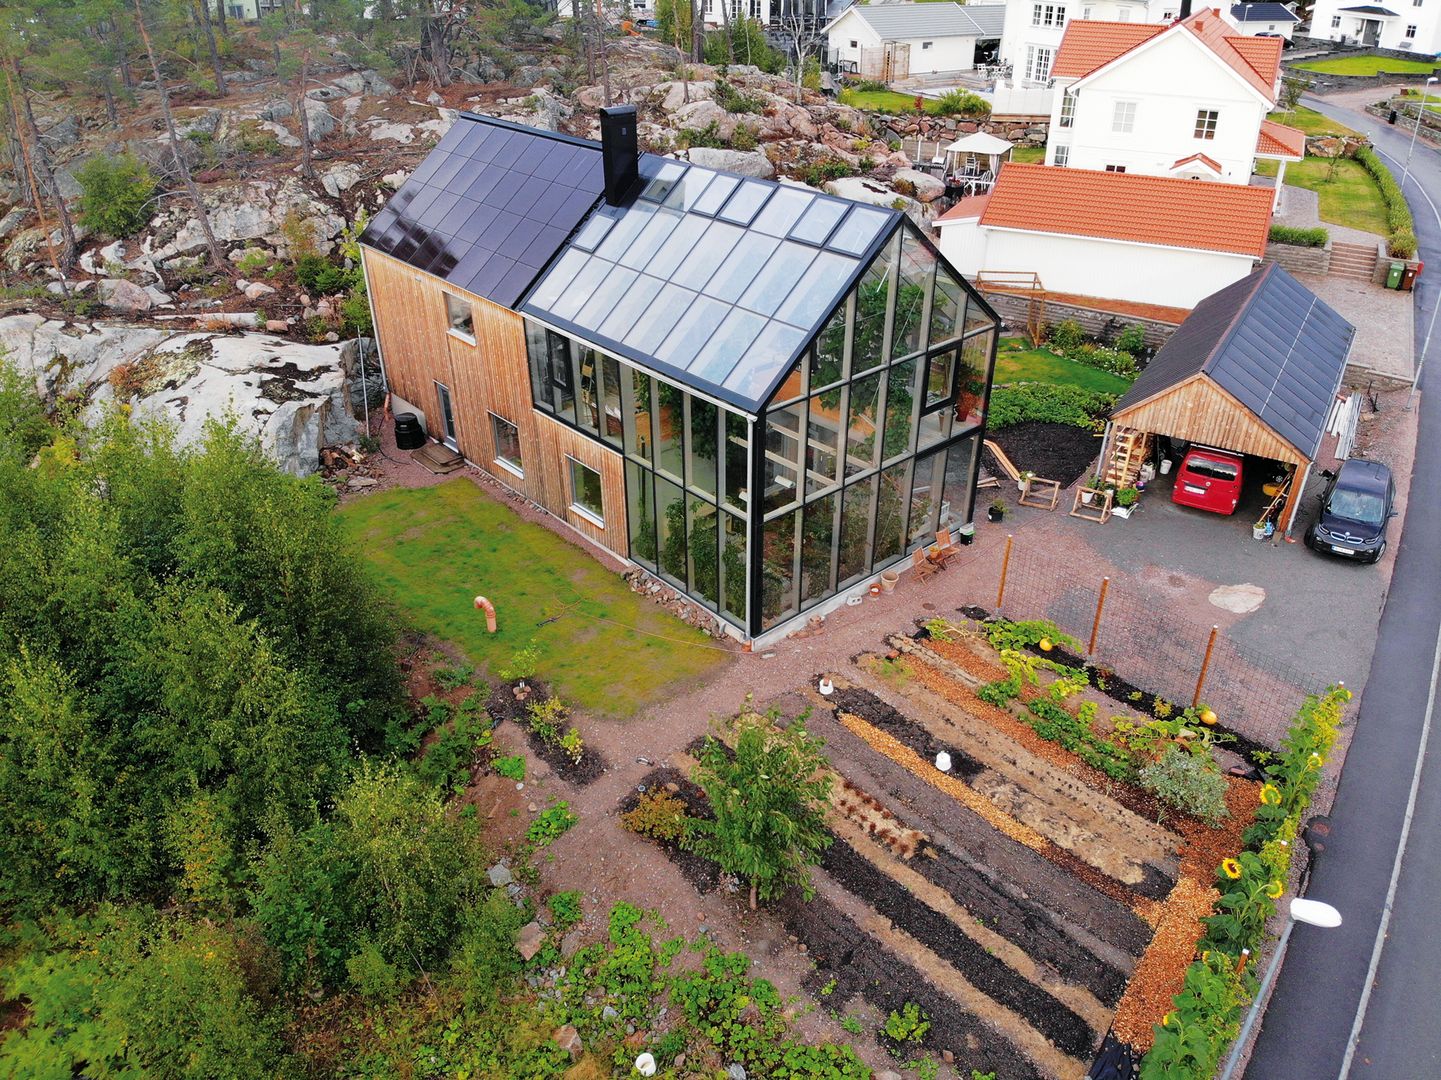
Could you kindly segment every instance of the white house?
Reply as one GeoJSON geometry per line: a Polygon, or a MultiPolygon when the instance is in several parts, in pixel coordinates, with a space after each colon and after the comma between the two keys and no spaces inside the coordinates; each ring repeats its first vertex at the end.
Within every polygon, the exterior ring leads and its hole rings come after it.
{"type": "Polygon", "coordinates": [[[1046,163],[1093,170],[1250,184],[1256,158],[1298,162],[1304,154],[1304,133],[1266,120],[1275,105],[1280,82],[1281,39],[1243,36],[1217,9],[1206,9],[1167,26],[1112,22],[1074,22],[1066,30],[1052,67],[1055,90],[1046,163]]]}
{"type": "Polygon", "coordinates": [[[210,11],[218,13],[222,6],[227,19],[253,23],[263,16],[290,6],[285,0],[209,0],[210,11]]]}
{"type": "Polygon", "coordinates": [[[1135,174],[1006,163],[990,194],[962,200],[936,221],[940,252],[967,277],[984,279],[988,273],[1034,273],[1045,291],[1098,299],[1148,303],[1189,309],[1209,294],[1250,274],[1264,253],[1271,219],[1272,199],[1269,189],[1135,174]]]}
{"type": "Polygon", "coordinates": [[[886,82],[932,73],[969,71],[974,67],[977,42],[999,41],[1005,12],[1001,4],[966,6],[954,3],[887,3],[850,6],[825,27],[831,56],[843,69],[886,82]]]}
{"type": "Polygon", "coordinates": [[[1032,0],[1008,0],[998,59],[1012,66],[1014,84],[1020,87],[1044,86],[1050,78],[1050,69],[1066,27],[1073,21],[1088,20],[1144,23],[1167,23],[1177,18],[1181,11],[1181,0],[1058,0],[1054,2],[1036,2],[1032,0]]]}
{"type": "Polygon", "coordinates": [[[1239,32],[1248,36],[1280,37],[1290,42],[1300,18],[1292,9],[1295,5],[1269,2],[1235,4],[1230,9],[1230,15],[1239,32]]]}
{"type": "Polygon", "coordinates": [[[1441,51],[1441,5],[1435,0],[1387,0],[1379,4],[1359,4],[1354,0],[1316,0],[1311,12],[1310,37],[1405,51],[1431,56],[1441,51]]]}

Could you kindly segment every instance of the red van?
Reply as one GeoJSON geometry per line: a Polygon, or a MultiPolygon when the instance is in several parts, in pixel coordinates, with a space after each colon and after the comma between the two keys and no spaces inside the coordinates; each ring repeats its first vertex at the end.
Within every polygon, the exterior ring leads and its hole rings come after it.
{"type": "Polygon", "coordinates": [[[1241,493],[1243,474],[1243,462],[1240,456],[1226,451],[1202,447],[1194,447],[1187,452],[1177,472],[1172,495],[1173,502],[1193,508],[1229,515],[1236,510],[1241,493]]]}

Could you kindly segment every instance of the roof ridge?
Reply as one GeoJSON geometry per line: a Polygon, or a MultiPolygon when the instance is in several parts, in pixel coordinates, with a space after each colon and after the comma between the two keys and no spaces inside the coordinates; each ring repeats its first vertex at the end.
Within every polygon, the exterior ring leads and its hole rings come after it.
{"type": "Polygon", "coordinates": [[[533,127],[492,115],[462,109],[457,111],[457,118],[470,120],[513,131],[521,132],[529,136],[546,138],[576,146],[582,146],[599,152],[602,148],[600,142],[549,129],[533,127]]]}

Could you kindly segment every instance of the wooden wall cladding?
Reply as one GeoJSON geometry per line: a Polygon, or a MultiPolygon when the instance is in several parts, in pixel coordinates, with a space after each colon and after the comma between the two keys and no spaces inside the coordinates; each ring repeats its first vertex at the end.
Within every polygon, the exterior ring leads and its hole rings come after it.
{"type": "Polygon", "coordinates": [[[388,256],[363,248],[377,335],[391,391],[425,411],[428,435],[439,433],[439,407],[434,383],[440,382],[450,389],[460,451],[467,459],[559,517],[595,543],[624,557],[627,549],[623,460],[619,454],[532,408],[523,319],[514,312],[454,288],[388,256]],[[570,461],[572,457],[600,473],[605,526],[601,527],[571,509],[570,461]],[[496,464],[491,412],[511,422],[519,431],[525,477],[496,464]],[[444,293],[467,297],[472,304],[475,345],[449,333],[444,293]]]}
{"type": "Polygon", "coordinates": [[[1234,397],[1202,375],[1196,375],[1166,391],[1113,414],[1112,419],[1119,424],[1200,444],[1292,463],[1305,463],[1305,456],[1273,432],[1234,397]]]}

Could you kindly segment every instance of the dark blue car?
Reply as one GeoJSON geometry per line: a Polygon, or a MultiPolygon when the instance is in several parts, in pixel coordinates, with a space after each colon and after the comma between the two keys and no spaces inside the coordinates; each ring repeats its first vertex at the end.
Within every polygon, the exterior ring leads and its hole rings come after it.
{"type": "Polygon", "coordinates": [[[1376,563],[1386,550],[1386,530],[1389,520],[1397,512],[1393,509],[1395,491],[1390,469],[1381,463],[1349,458],[1331,479],[1323,495],[1319,520],[1305,534],[1305,543],[1315,551],[1368,563],[1376,563]]]}

